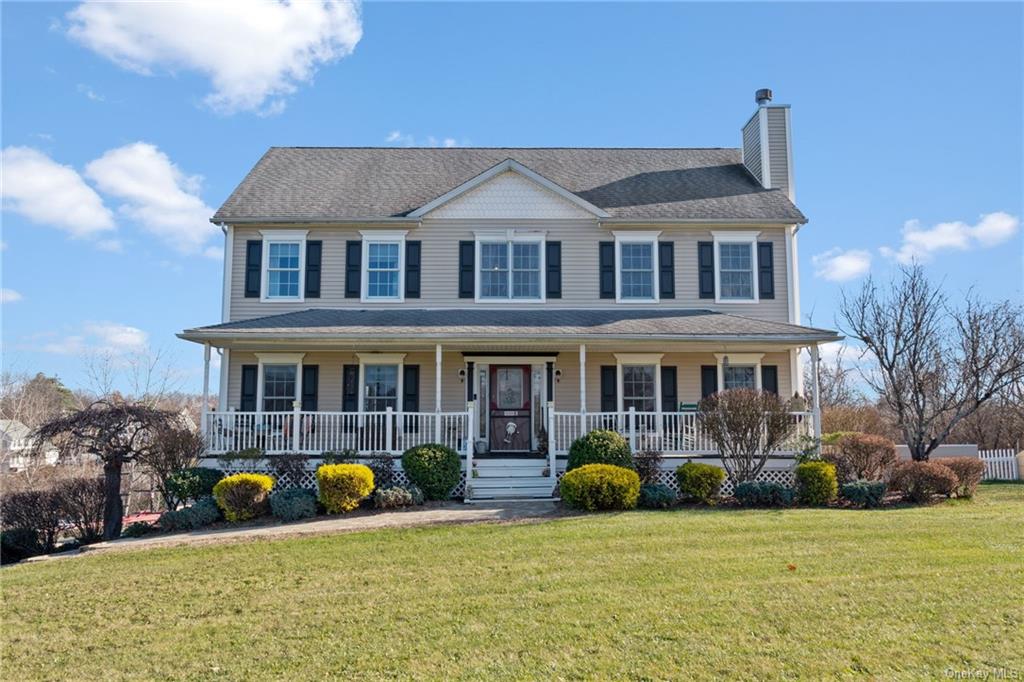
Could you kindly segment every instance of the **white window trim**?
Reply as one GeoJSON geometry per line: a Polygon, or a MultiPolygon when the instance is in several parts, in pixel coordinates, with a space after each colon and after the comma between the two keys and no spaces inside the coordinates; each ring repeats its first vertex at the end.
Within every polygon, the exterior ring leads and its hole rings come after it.
{"type": "Polygon", "coordinates": [[[655,303],[660,301],[659,280],[660,271],[658,241],[662,231],[614,231],[615,247],[615,263],[616,303],[641,304],[655,303]],[[621,248],[622,244],[650,244],[652,252],[652,290],[653,296],[649,298],[622,298],[622,291],[623,279],[621,269],[621,248]]]}
{"type": "Polygon", "coordinates": [[[292,402],[301,401],[302,391],[302,367],[305,353],[256,353],[258,364],[257,389],[257,412],[264,413],[264,366],[269,365],[292,365],[296,367],[295,395],[292,402]]]}
{"type": "Polygon", "coordinates": [[[756,303],[760,300],[758,286],[759,273],[757,258],[757,240],[761,231],[712,231],[714,243],[715,302],[723,304],[747,304],[756,303]],[[746,299],[722,298],[721,294],[722,290],[720,282],[720,244],[747,244],[751,250],[752,298],[746,299]]]}
{"type": "Polygon", "coordinates": [[[490,231],[474,231],[475,251],[474,255],[475,271],[474,301],[478,303],[517,304],[546,302],[546,231],[526,230],[513,229],[490,231]],[[512,298],[512,243],[539,243],[539,298],[512,298]],[[502,298],[481,296],[481,244],[486,243],[499,243],[504,241],[508,246],[508,297],[502,298]]]}
{"type": "Polygon", "coordinates": [[[359,362],[358,383],[358,413],[365,413],[365,401],[366,395],[365,372],[366,366],[385,365],[397,366],[396,389],[396,401],[395,414],[402,414],[403,410],[404,382],[404,360],[407,353],[356,353],[359,362]]]}
{"type": "Polygon", "coordinates": [[[402,303],[405,299],[404,293],[405,285],[405,241],[408,230],[399,230],[397,231],[359,231],[362,237],[361,293],[361,302],[402,303]],[[369,296],[368,287],[369,257],[369,247],[370,243],[391,243],[398,244],[399,251],[398,276],[398,295],[394,297],[378,297],[369,296]]]}
{"type": "Polygon", "coordinates": [[[730,366],[750,366],[754,367],[755,390],[762,390],[761,366],[764,353],[715,353],[717,364],[717,383],[719,391],[725,390],[724,377],[724,359],[728,357],[730,366]]]}
{"type": "Polygon", "coordinates": [[[617,397],[618,411],[624,412],[624,394],[623,367],[628,366],[654,366],[655,394],[655,411],[660,413],[662,409],[661,376],[661,363],[664,353],[615,353],[617,369],[617,397]]]}
{"type": "Polygon", "coordinates": [[[305,289],[306,253],[306,245],[308,230],[261,230],[262,242],[261,275],[260,302],[303,302],[305,289]],[[269,247],[270,243],[295,243],[299,245],[299,279],[297,296],[269,296],[269,264],[270,260],[269,247]]]}

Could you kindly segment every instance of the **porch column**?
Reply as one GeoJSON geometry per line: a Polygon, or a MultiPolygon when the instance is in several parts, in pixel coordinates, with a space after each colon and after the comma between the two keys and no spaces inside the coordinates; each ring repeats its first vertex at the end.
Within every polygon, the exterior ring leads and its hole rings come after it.
{"type": "Polygon", "coordinates": [[[441,344],[436,344],[435,349],[435,442],[440,443],[442,426],[441,419],[442,383],[441,385],[442,367],[442,348],[441,344]]]}
{"type": "Polygon", "coordinates": [[[204,439],[207,437],[207,428],[208,416],[210,367],[211,351],[211,347],[209,342],[204,342],[204,364],[203,389],[201,411],[201,434],[204,439]]]}
{"type": "Polygon", "coordinates": [[[820,389],[819,370],[819,351],[817,343],[810,346],[810,351],[812,366],[812,378],[813,400],[812,405],[813,417],[814,437],[817,444],[816,447],[820,450],[821,428],[820,389]]]}
{"type": "Polygon", "coordinates": [[[586,344],[580,344],[579,349],[580,373],[579,385],[580,399],[580,436],[585,435],[586,431],[586,344]]]}

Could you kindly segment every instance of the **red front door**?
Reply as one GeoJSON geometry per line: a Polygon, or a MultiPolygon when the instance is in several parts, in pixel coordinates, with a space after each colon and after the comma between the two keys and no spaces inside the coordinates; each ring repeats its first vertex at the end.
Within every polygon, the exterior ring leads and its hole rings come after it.
{"type": "Polygon", "coordinates": [[[527,365],[492,365],[490,369],[489,422],[489,446],[491,451],[514,451],[527,452],[531,450],[532,443],[531,430],[531,368],[527,365]]]}

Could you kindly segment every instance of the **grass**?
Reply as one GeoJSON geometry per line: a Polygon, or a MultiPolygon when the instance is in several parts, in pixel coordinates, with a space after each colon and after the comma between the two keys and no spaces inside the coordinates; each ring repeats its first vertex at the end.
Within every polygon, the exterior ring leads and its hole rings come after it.
{"type": "Polygon", "coordinates": [[[1024,675],[1024,486],[988,485],[971,501],[953,501],[930,507],[870,511],[836,510],[637,512],[579,517],[531,525],[485,525],[380,531],[324,537],[106,554],[13,567],[0,572],[3,588],[2,668],[6,679],[247,679],[288,678],[609,679],[837,677],[938,678],[965,671],[1024,675]]]}

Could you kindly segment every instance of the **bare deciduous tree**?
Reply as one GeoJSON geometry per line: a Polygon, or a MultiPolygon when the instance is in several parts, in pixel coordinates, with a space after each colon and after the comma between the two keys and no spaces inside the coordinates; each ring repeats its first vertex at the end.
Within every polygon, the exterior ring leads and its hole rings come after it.
{"type": "Polygon", "coordinates": [[[919,265],[909,267],[883,292],[870,277],[855,296],[842,295],[841,314],[849,330],[845,334],[859,339],[878,366],[862,373],[864,380],[879,393],[886,408],[892,412],[914,460],[927,460],[931,452],[946,440],[955,427],[1003,392],[1024,380],[1024,310],[1008,301],[987,304],[969,292],[962,307],[953,307],[941,289],[930,282],[919,265]]]}
{"type": "Polygon", "coordinates": [[[795,423],[789,414],[790,406],[773,393],[751,389],[731,389],[716,393],[702,400],[699,405],[699,414],[704,432],[714,441],[720,451],[725,469],[735,483],[754,480],[763,468],[769,454],[776,450],[795,433],[795,423]]]}
{"type": "Polygon", "coordinates": [[[181,422],[171,427],[158,431],[156,435],[156,446],[138,461],[150,473],[167,509],[172,510],[177,508],[178,504],[185,500],[179,500],[167,485],[172,474],[185,468],[196,466],[205,449],[205,442],[197,430],[188,427],[181,422]]]}
{"type": "MultiPolygon", "coordinates": [[[[843,346],[831,360],[823,358],[819,359],[819,375],[820,405],[824,409],[836,406],[854,405],[862,403],[864,398],[854,385],[852,379],[856,370],[845,363],[846,346],[843,346]]],[[[804,384],[809,390],[813,390],[813,367],[811,361],[804,364],[804,384]]]]}
{"type": "Polygon", "coordinates": [[[103,462],[105,498],[103,533],[104,539],[114,539],[120,536],[123,514],[123,502],[121,496],[122,465],[149,456],[157,445],[156,433],[175,425],[177,414],[125,401],[98,401],[81,410],[54,417],[41,425],[35,432],[37,442],[52,442],[63,454],[93,453],[103,462]]]}

